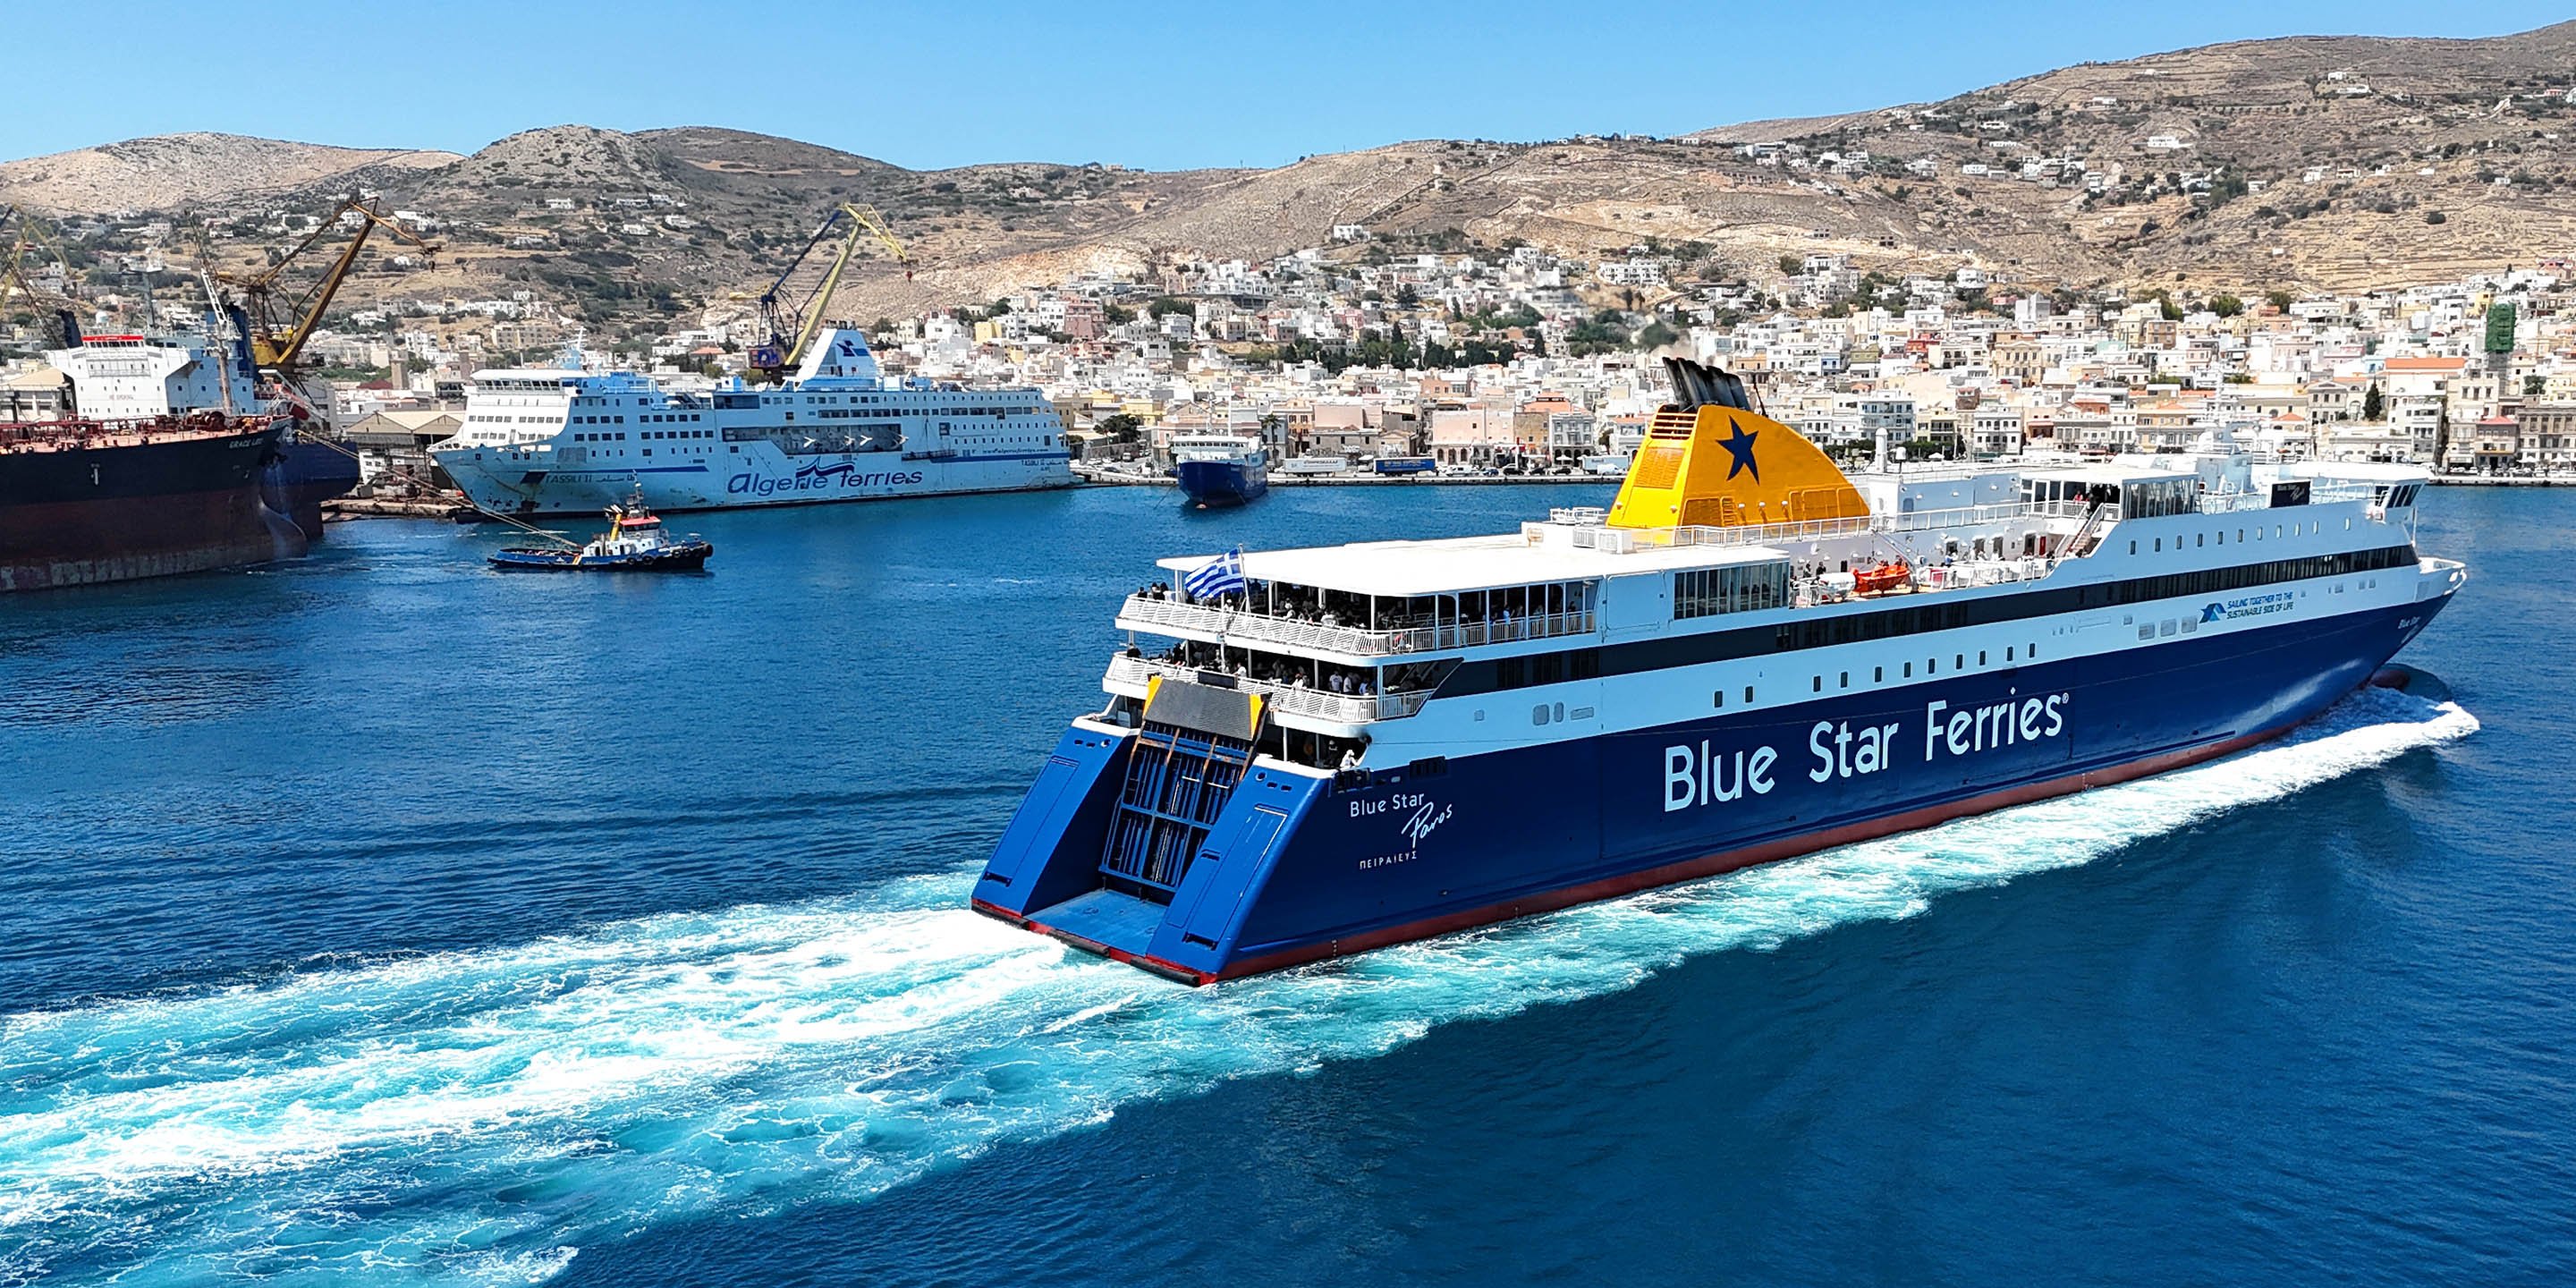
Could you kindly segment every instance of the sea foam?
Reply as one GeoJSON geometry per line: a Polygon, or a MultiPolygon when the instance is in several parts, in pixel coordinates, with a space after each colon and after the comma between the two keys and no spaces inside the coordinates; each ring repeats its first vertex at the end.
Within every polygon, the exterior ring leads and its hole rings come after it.
{"type": "Polygon", "coordinates": [[[992,1148],[1105,1121],[1124,1104],[1380,1053],[1448,1022],[1618,991],[1695,954],[1770,947],[1841,924],[1921,914],[1945,894],[2091,860],[2228,809],[2276,798],[2477,729],[2458,706],[2369,689],[2284,740],[2210,765],[1637,896],[1210,989],[1188,991],[962,910],[972,868],[902,880],[834,900],[652,917],[524,944],[397,959],[262,983],[19,1014],[0,1020],[0,1285],[37,1281],[55,1264],[125,1267],[122,1284],[193,1283],[238,1275],[297,1282],[526,1283],[559,1274],[580,1248],[662,1222],[815,1200],[852,1202],[992,1148]]]}

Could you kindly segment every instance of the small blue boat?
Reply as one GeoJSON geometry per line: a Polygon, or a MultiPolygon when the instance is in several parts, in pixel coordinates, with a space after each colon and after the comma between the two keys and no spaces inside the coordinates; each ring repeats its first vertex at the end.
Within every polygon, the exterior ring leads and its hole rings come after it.
{"type": "Polygon", "coordinates": [[[660,571],[700,571],[712,552],[712,544],[693,534],[681,539],[672,537],[638,497],[623,505],[612,505],[607,511],[613,527],[581,548],[506,548],[488,557],[491,564],[501,570],[660,571]]]}

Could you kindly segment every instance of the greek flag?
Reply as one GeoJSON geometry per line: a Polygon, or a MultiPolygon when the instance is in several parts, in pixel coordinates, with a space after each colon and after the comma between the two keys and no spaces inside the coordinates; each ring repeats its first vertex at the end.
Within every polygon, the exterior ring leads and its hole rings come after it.
{"type": "Polygon", "coordinates": [[[1241,593],[1247,588],[1242,569],[1242,552],[1238,547],[1191,572],[1184,578],[1184,588],[1195,599],[1211,599],[1230,593],[1241,593]]]}

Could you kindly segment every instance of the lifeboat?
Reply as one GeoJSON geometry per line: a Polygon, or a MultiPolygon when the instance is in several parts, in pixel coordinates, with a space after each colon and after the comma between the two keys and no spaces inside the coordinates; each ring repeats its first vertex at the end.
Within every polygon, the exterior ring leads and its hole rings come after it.
{"type": "Polygon", "coordinates": [[[1854,570],[1854,591],[1861,595],[1878,595],[1898,592],[1910,588],[1909,570],[1905,562],[1881,562],[1875,566],[1854,570]]]}

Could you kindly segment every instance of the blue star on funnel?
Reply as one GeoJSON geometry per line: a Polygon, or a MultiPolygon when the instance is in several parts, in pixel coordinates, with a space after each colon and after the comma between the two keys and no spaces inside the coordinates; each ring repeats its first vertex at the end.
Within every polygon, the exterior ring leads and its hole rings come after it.
{"type": "Polygon", "coordinates": [[[1740,423],[1732,423],[1733,437],[1716,441],[1729,452],[1731,459],[1728,477],[1730,481],[1740,473],[1751,472],[1756,482],[1760,482],[1758,466],[1753,451],[1758,434],[1746,432],[1740,423]]]}

